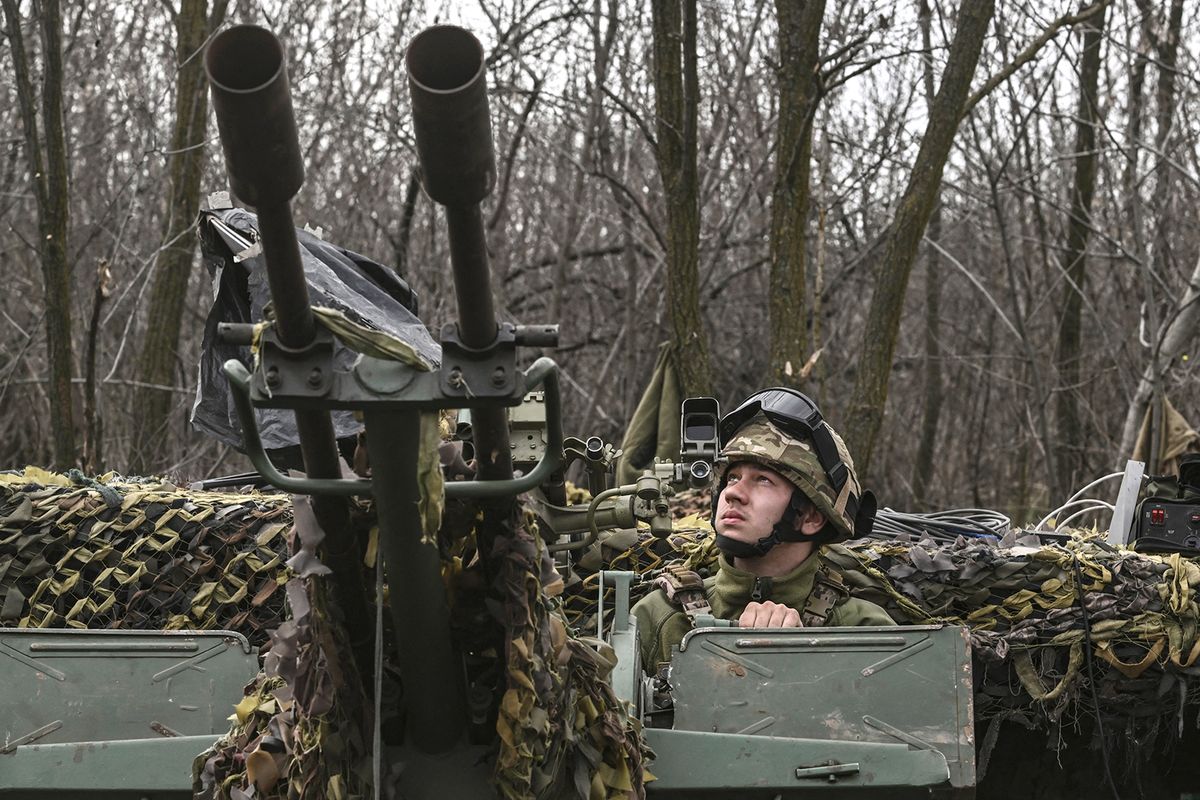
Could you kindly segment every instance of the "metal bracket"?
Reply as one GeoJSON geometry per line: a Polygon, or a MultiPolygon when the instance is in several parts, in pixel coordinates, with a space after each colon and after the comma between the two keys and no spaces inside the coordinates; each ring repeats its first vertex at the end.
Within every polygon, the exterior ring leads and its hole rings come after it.
{"type": "Polygon", "coordinates": [[[444,325],[441,332],[442,362],[440,372],[441,389],[446,396],[470,399],[485,397],[511,397],[516,385],[516,327],[510,323],[499,323],[496,337],[488,346],[478,349],[468,347],[461,341],[457,324],[449,323],[444,325]]]}
{"type": "MultiPolygon", "coordinates": [[[[560,467],[562,460],[563,435],[561,421],[561,401],[557,367],[553,360],[543,357],[534,362],[521,376],[522,393],[538,386],[544,386],[548,426],[548,442],[542,457],[535,467],[523,476],[509,480],[449,482],[445,487],[445,497],[453,499],[475,499],[489,497],[514,496],[541,485],[560,467]]],[[[244,451],[258,472],[272,485],[296,494],[327,494],[339,496],[371,495],[373,491],[371,480],[293,478],[280,473],[271,462],[263,448],[257,427],[251,395],[251,374],[237,358],[225,362],[223,369],[230,383],[232,396],[242,429],[244,451]]]]}
{"type": "Polygon", "coordinates": [[[270,327],[262,333],[259,344],[259,365],[254,374],[253,387],[256,393],[275,399],[290,398],[307,400],[321,398],[328,395],[333,384],[334,371],[333,366],[334,338],[331,332],[318,326],[313,341],[307,346],[300,348],[289,348],[279,341],[277,332],[270,327]]]}
{"type": "Polygon", "coordinates": [[[1128,544],[1137,504],[1138,496],[1145,470],[1145,462],[1127,460],[1124,476],[1119,491],[1106,541],[1113,545],[1124,545],[1128,544]]]}
{"type": "Polygon", "coordinates": [[[525,396],[521,404],[512,408],[509,413],[510,435],[513,466],[523,468],[538,461],[546,445],[546,422],[544,392],[531,392],[525,396]]]}
{"type": "Polygon", "coordinates": [[[629,629],[630,600],[631,584],[637,576],[635,572],[626,571],[603,570],[599,573],[598,590],[598,631],[602,630],[602,623],[604,611],[605,582],[610,581],[614,584],[615,605],[613,627],[613,632],[621,632],[629,629]]]}

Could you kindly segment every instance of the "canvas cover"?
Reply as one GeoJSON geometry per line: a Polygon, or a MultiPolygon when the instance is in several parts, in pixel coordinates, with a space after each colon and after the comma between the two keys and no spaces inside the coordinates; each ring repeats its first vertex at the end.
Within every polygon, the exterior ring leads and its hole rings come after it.
{"type": "MultiPolygon", "coordinates": [[[[222,343],[217,338],[218,323],[262,323],[270,298],[265,259],[258,244],[257,219],[253,213],[237,208],[202,212],[199,223],[202,256],[212,278],[213,302],[205,322],[196,397],[191,416],[193,427],[240,449],[242,445],[241,430],[222,366],[227,359],[236,358],[252,369],[250,348],[222,343]]],[[[327,242],[307,230],[297,229],[296,233],[312,305],[332,309],[360,327],[380,331],[409,344],[424,361],[435,368],[440,362],[440,347],[417,316],[418,295],[393,270],[366,257],[327,242]]],[[[296,447],[299,441],[292,411],[283,409],[255,409],[262,445],[269,451],[296,447]]],[[[337,438],[352,437],[363,428],[350,411],[332,412],[337,438]]],[[[358,356],[340,340],[335,342],[335,367],[346,370],[358,356]]]]}

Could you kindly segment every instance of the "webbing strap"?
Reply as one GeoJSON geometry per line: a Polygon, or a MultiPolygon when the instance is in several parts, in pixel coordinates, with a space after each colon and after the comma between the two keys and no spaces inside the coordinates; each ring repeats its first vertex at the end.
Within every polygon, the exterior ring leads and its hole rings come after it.
{"type": "MultiPolygon", "coordinates": [[[[847,504],[850,499],[851,493],[851,482],[848,478],[843,484],[834,504],[835,510],[840,514],[846,514],[847,504]]],[[[857,509],[857,503],[853,513],[847,514],[853,522],[857,509]]]]}
{"type": "Polygon", "coordinates": [[[662,573],[654,579],[654,585],[663,590],[670,602],[680,608],[693,624],[698,615],[712,615],[712,610],[706,596],[702,579],[695,571],[689,570],[675,563],[664,568],[662,573]]]}
{"type": "Polygon", "coordinates": [[[836,606],[841,604],[850,597],[850,593],[839,573],[827,569],[823,562],[815,577],[813,590],[801,614],[801,626],[806,627],[821,627],[826,625],[830,614],[836,606]]]}

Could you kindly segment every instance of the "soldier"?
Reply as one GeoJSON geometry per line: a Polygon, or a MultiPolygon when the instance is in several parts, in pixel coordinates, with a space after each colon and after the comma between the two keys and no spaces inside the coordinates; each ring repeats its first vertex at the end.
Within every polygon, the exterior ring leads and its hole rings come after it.
{"type": "Polygon", "coordinates": [[[782,387],[758,392],[720,421],[721,451],[715,476],[712,521],[720,554],[718,574],[702,582],[697,574],[672,567],[656,580],[660,588],[632,609],[638,620],[643,666],[650,673],[669,658],[700,613],[737,621],[740,627],[767,627],[895,625],[880,606],[850,596],[839,574],[817,556],[822,545],[869,534],[875,514],[875,498],[859,486],[850,455],[841,437],[828,426],[811,400],[799,392],[782,387]]]}

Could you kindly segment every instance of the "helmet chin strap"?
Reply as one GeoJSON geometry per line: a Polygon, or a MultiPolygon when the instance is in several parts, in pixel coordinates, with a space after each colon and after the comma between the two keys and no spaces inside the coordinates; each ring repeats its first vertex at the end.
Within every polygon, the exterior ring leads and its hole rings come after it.
{"type": "MultiPolygon", "coordinates": [[[[798,490],[793,490],[793,495],[780,519],[774,524],[769,534],[753,543],[748,543],[717,533],[715,539],[716,546],[729,558],[758,558],[764,556],[777,545],[786,542],[796,542],[805,540],[806,536],[798,530],[795,524],[798,515],[797,511],[796,494],[798,490]]],[[[716,529],[715,508],[712,528],[716,529]]]]}

